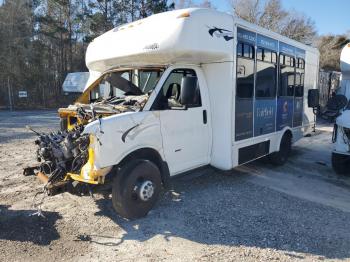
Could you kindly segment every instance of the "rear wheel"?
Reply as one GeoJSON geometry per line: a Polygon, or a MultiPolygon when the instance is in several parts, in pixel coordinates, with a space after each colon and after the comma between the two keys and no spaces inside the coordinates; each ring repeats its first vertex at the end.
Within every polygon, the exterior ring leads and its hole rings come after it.
{"type": "Polygon", "coordinates": [[[112,200],[114,209],[122,216],[129,219],[139,218],[147,215],[158,199],[161,189],[162,184],[161,181],[161,175],[158,167],[149,160],[134,160],[124,166],[118,173],[113,182],[112,191],[112,200]]]}
{"type": "Polygon", "coordinates": [[[274,165],[279,166],[285,164],[287,161],[291,151],[292,138],[290,134],[289,133],[285,133],[282,138],[279,151],[273,153],[268,156],[270,163],[272,163],[274,165]]]}
{"type": "Polygon", "coordinates": [[[333,169],[337,174],[342,175],[350,175],[350,169],[349,171],[350,165],[350,156],[342,154],[334,153],[333,151],[332,156],[332,165],[333,169]]]}

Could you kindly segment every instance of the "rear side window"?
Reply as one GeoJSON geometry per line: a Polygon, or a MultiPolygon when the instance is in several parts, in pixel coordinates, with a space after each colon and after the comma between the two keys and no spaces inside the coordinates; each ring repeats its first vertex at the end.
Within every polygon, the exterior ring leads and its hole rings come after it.
{"type": "Polygon", "coordinates": [[[292,57],[287,55],[281,54],[280,55],[280,59],[279,84],[279,88],[278,95],[281,96],[294,96],[295,80],[295,58],[292,57]]]}
{"type": "Polygon", "coordinates": [[[304,93],[304,86],[305,62],[303,59],[299,58],[297,60],[296,76],[295,81],[295,97],[303,97],[304,93]]]}

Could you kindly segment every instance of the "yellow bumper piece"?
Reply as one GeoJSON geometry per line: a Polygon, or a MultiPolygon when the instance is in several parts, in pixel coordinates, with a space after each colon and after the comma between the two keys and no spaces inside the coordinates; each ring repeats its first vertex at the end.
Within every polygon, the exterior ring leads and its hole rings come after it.
{"type": "Polygon", "coordinates": [[[67,173],[67,178],[65,179],[70,178],[76,181],[92,184],[100,184],[98,180],[94,181],[96,180],[87,179],[83,178],[80,174],[67,173]]]}
{"type": "Polygon", "coordinates": [[[104,168],[97,170],[88,170],[88,176],[84,175],[84,168],[81,173],[82,174],[67,173],[66,178],[66,180],[70,178],[77,181],[86,183],[91,184],[104,184],[105,176],[111,171],[112,167],[106,167],[108,168],[104,168]]]}
{"type": "Polygon", "coordinates": [[[88,150],[88,159],[87,163],[83,166],[80,172],[80,174],[68,173],[67,172],[66,179],[70,178],[77,181],[95,185],[100,184],[104,184],[105,176],[111,171],[112,167],[109,167],[97,169],[94,164],[95,156],[93,148],[94,141],[94,137],[90,134],[90,144],[88,150]]]}

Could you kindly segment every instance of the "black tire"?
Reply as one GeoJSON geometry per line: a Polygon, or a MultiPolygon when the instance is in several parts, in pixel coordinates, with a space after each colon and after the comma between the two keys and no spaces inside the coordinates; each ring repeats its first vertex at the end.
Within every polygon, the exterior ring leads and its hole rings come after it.
{"type": "Polygon", "coordinates": [[[162,185],[161,178],[161,174],[159,168],[151,161],[139,159],[141,160],[134,160],[122,167],[113,181],[112,190],[112,202],[114,208],[118,214],[125,218],[132,219],[138,218],[146,216],[153,207],[158,199],[160,194],[162,185]],[[139,191],[141,187],[146,181],[151,181],[154,189],[153,194],[148,200],[141,200],[139,191]]]}
{"type": "Polygon", "coordinates": [[[268,157],[271,164],[278,166],[280,166],[286,163],[291,152],[292,138],[290,134],[289,133],[285,133],[281,139],[280,150],[269,155],[268,157]]]}
{"type": "Polygon", "coordinates": [[[349,171],[350,165],[350,156],[341,154],[338,154],[333,152],[332,155],[332,167],[335,172],[339,175],[345,175],[349,176],[350,174],[350,169],[349,171]]]}

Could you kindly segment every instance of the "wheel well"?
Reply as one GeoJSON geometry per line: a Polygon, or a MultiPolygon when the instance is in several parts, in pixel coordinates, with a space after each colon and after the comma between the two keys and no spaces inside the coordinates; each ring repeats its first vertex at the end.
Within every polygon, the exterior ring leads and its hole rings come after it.
{"type": "Polygon", "coordinates": [[[137,159],[143,159],[148,160],[155,164],[156,164],[160,171],[162,177],[162,181],[165,188],[169,186],[169,179],[170,175],[168,166],[166,162],[162,160],[161,156],[160,155],[155,149],[149,148],[142,148],[137,150],[136,150],[131,153],[125,157],[124,157],[116,167],[120,168],[130,161],[137,159]]]}
{"type": "Polygon", "coordinates": [[[292,141],[293,135],[290,129],[287,129],[280,138],[279,143],[277,146],[278,146],[278,150],[280,150],[280,146],[283,138],[285,136],[289,136],[291,139],[292,141]]]}
{"type": "Polygon", "coordinates": [[[285,135],[287,135],[291,137],[292,138],[293,138],[293,134],[292,134],[291,130],[287,129],[289,130],[286,130],[282,137],[285,135]]]}

